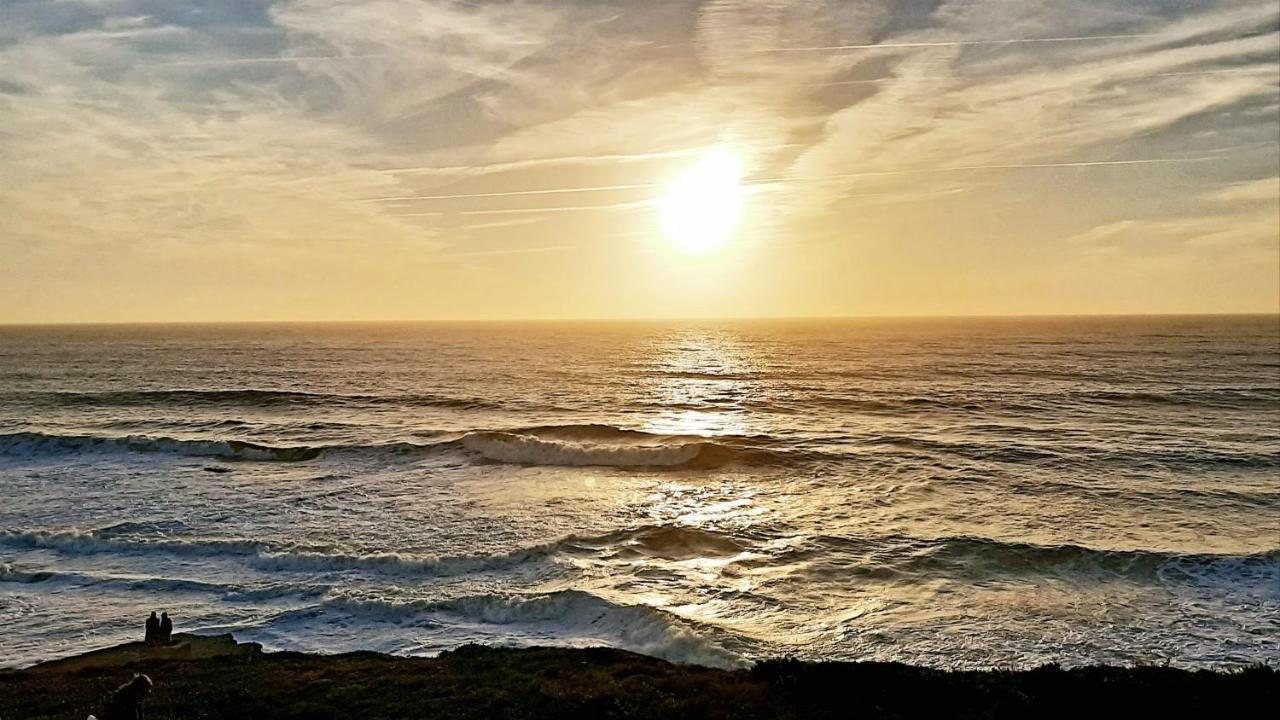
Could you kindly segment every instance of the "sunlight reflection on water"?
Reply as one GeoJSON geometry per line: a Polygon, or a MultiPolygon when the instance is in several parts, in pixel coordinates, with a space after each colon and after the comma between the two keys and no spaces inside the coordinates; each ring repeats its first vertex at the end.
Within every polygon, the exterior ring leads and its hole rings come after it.
{"type": "Polygon", "coordinates": [[[429,652],[467,642],[612,644],[686,661],[720,663],[765,654],[971,664],[1140,660],[1169,654],[1199,665],[1274,655],[1280,566],[1275,550],[1275,321],[1164,320],[599,324],[514,327],[385,327],[31,331],[0,357],[0,415],[0,478],[1,616],[22,614],[22,624],[0,640],[0,655],[36,660],[51,647],[83,648],[82,632],[100,632],[102,643],[133,637],[137,607],[181,602],[189,625],[236,632],[274,647],[429,652]]]}
{"type": "Polygon", "coordinates": [[[641,392],[661,406],[645,420],[644,431],[659,434],[714,436],[749,434],[751,418],[744,410],[744,402],[758,395],[759,389],[749,379],[760,367],[761,361],[748,345],[729,333],[682,333],[656,346],[641,392]]]}

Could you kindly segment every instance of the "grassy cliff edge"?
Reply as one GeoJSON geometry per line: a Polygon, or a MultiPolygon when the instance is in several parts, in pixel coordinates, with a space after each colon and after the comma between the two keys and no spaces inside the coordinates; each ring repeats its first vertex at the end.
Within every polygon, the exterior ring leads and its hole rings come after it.
{"type": "Polygon", "coordinates": [[[210,637],[179,635],[171,647],[149,648],[137,642],[18,670],[0,671],[0,720],[82,719],[100,709],[113,689],[137,673],[149,674],[156,686],[145,706],[147,719],[184,718],[234,719],[407,718],[857,718],[1192,717],[1251,716],[1280,701],[1277,670],[1261,666],[1230,672],[1191,671],[1165,667],[1095,667],[1064,669],[1052,666],[1023,671],[943,671],[895,663],[812,663],[789,660],[763,661],[746,670],[723,670],[681,665],[616,649],[502,648],[468,646],[431,658],[405,658],[365,652],[336,655],[313,655],[289,652],[266,653],[256,644],[238,643],[229,635],[210,637]]]}

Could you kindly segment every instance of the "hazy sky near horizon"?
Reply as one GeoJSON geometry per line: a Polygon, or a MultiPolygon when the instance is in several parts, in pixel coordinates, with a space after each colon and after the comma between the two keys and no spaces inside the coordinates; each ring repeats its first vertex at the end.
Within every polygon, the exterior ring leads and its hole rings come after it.
{"type": "Polygon", "coordinates": [[[1280,15],[1275,0],[791,0],[480,2],[421,0],[0,0],[0,322],[105,321],[1205,312],[1280,311],[1280,15]],[[740,157],[748,193],[737,233],[720,252],[692,258],[671,249],[653,204],[670,182],[713,147],[740,157]]]}

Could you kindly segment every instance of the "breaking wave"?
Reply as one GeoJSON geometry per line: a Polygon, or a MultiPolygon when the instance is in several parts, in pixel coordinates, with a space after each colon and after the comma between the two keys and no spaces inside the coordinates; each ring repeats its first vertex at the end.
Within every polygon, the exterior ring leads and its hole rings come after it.
{"type": "MultiPolygon", "coordinates": [[[[27,431],[0,434],[0,458],[19,459],[97,453],[154,453],[232,461],[275,462],[303,462],[331,456],[348,456],[409,459],[453,453],[486,462],[539,466],[643,468],[681,470],[708,470],[730,466],[788,466],[797,468],[827,461],[847,460],[860,455],[812,451],[766,436],[723,436],[665,435],[604,425],[584,424],[448,432],[420,430],[412,434],[419,442],[404,441],[284,445],[237,439],[178,438],[144,435],[55,434],[27,431]]],[[[999,435],[1018,442],[991,443],[983,441],[886,434],[857,438],[855,443],[866,451],[886,447],[905,453],[1022,465],[1055,466],[1103,463],[1145,468],[1192,469],[1230,466],[1267,469],[1280,467],[1280,453],[1265,447],[1242,449],[1160,446],[1117,448],[1077,442],[1048,442],[1052,429],[987,424],[968,426],[969,431],[999,435]]],[[[225,430],[225,421],[213,430],[225,430]]]]}
{"type": "Polygon", "coordinates": [[[552,541],[497,553],[466,555],[416,555],[404,553],[352,553],[325,547],[282,546],[237,539],[178,539],[170,537],[138,537],[133,531],[148,531],[131,522],[93,530],[36,531],[0,530],[0,544],[19,549],[45,549],[73,555],[89,555],[107,553],[130,555],[157,553],[197,558],[232,558],[262,571],[325,573],[356,571],[387,575],[417,575],[440,576],[467,575],[537,565],[561,556],[597,555],[612,558],[644,557],[675,561],[700,557],[730,557],[745,551],[746,544],[725,534],[686,526],[642,526],[595,536],[571,535],[552,541]]]}
{"type": "Polygon", "coordinates": [[[560,590],[545,593],[473,595],[443,600],[393,601],[375,598],[335,597],[314,606],[278,616],[272,624],[304,622],[320,613],[338,613],[357,617],[362,621],[430,626],[442,632],[457,626],[470,635],[468,641],[498,640],[504,644],[531,644],[608,645],[680,663],[727,668],[745,667],[747,661],[718,642],[715,628],[695,627],[691,622],[657,608],[616,603],[580,590],[560,590]]]}
{"type": "Polygon", "coordinates": [[[1280,600],[1280,548],[1249,554],[1186,553],[1148,549],[1098,549],[1072,544],[1043,545],[964,536],[923,539],[892,535],[860,538],[822,536],[811,538],[768,560],[772,564],[803,565],[806,573],[817,575],[854,575],[894,577],[905,579],[947,577],[981,582],[995,578],[1028,578],[1055,576],[1082,583],[1122,580],[1142,584],[1206,585],[1223,584],[1240,590],[1250,588],[1268,592],[1280,600]]]}
{"type": "Polygon", "coordinates": [[[353,571],[400,575],[463,575],[510,568],[546,559],[558,549],[558,543],[516,549],[506,553],[450,556],[385,553],[356,554],[320,547],[285,547],[237,539],[181,539],[163,538],[149,539],[118,537],[112,534],[110,527],[99,530],[34,531],[0,530],[0,544],[22,549],[44,549],[77,555],[109,553],[132,555],[151,553],[214,559],[225,558],[239,561],[262,571],[325,573],[353,571]]]}
{"type": "Polygon", "coordinates": [[[59,406],[141,407],[152,406],[214,407],[252,408],[257,407],[284,408],[317,408],[343,406],[393,405],[415,407],[440,407],[456,409],[502,409],[510,405],[477,398],[455,397],[427,394],[385,395],[292,391],[261,389],[226,389],[206,390],[184,389],[77,392],[72,391],[24,393],[15,397],[39,401],[45,404],[59,406]]]}
{"type": "Polygon", "coordinates": [[[461,442],[466,449],[494,462],[535,465],[639,467],[680,467],[713,468],[739,461],[745,464],[758,464],[751,461],[768,460],[767,456],[759,451],[739,448],[711,441],[672,440],[649,443],[627,443],[617,444],[544,438],[529,434],[502,432],[479,432],[466,435],[461,442]]]}
{"type": "MultiPolygon", "coordinates": [[[[948,577],[972,581],[1006,578],[1062,577],[1077,582],[1126,581],[1140,584],[1177,585],[1226,584],[1239,589],[1250,588],[1280,596],[1280,548],[1251,554],[1184,553],[1145,549],[1097,549],[1073,544],[1041,545],[967,536],[926,539],[895,535],[856,537],[820,536],[798,539],[775,537],[744,538],[697,527],[678,525],[644,525],[597,535],[569,535],[548,542],[489,553],[446,555],[396,553],[357,553],[330,547],[281,546],[236,539],[199,539],[151,538],[120,535],[117,526],[87,531],[0,531],[0,545],[21,549],[46,549],[70,555],[113,554],[135,556],[155,553],[200,559],[225,560],[265,573],[320,575],[354,572],[367,577],[451,577],[503,573],[553,573],[571,563],[679,562],[713,558],[751,566],[787,567],[805,577],[868,576],[904,579],[948,577]],[[767,549],[780,541],[780,549],[767,549]]],[[[26,571],[6,565],[0,578],[12,582],[39,582],[26,571]]]]}
{"type": "Polygon", "coordinates": [[[800,453],[768,449],[752,439],[659,435],[601,425],[567,425],[443,434],[431,443],[393,442],[378,444],[348,444],[279,446],[239,440],[180,439],[137,435],[118,436],[62,435],[34,432],[0,433],[0,457],[24,457],[115,452],[160,453],[228,460],[275,462],[302,462],[333,454],[420,455],[447,452],[464,452],[490,462],[532,465],[688,468],[709,469],[732,464],[763,465],[804,460],[800,453]]]}
{"type": "Polygon", "coordinates": [[[71,554],[158,552],[184,556],[246,556],[269,551],[269,546],[259,542],[237,539],[210,539],[188,540],[161,538],[144,540],[118,536],[113,533],[111,527],[98,530],[27,531],[19,530],[0,530],[0,544],[23,549],[46,549],[71,554]]]}
{"type": "Polygon", "coordinates": [[[202,440],[132,435],[115,437],[88,435],[60,435],[35,432],[0,433],[0,457],[24,457],[87,453],[129,452],[178,454],[188,456],[240,460],[293,462],[315,459],[322,453],[322,448],[301,446],[285,447],[268,445],[238,440],[202,440]]]}
{"type": "Polygon", "coordinates": [[[571,553],[590,551],[624,559],[652,558],[670,561],[679,561],[697,558],[717,558],[732,557],[747,551],[749,547],[747,542],[722,533],[690,526],[645,525],[637,528],[625,529],[594,537],[571,536],[557,543],[558,549],[571,553]]]}

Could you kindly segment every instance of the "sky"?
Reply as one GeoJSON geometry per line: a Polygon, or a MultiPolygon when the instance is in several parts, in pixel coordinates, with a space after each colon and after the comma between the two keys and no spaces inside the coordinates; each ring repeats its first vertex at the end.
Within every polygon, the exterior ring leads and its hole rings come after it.
{"type": "MultiPolygon", "coordinates": [[[[0,0],[0,322],[79,322],[1280,312],[1280,6],[1273,0],[690,0],[510,2],[409,0],[0,0]],[[722,248],[703,254],[681,253],[659,210],[689,170],[709,157],[733,157],[741,174],[741,212],[722,248]]],[[[696,192],[677,201],[710,214],[720,207],[696,192]]]]}

